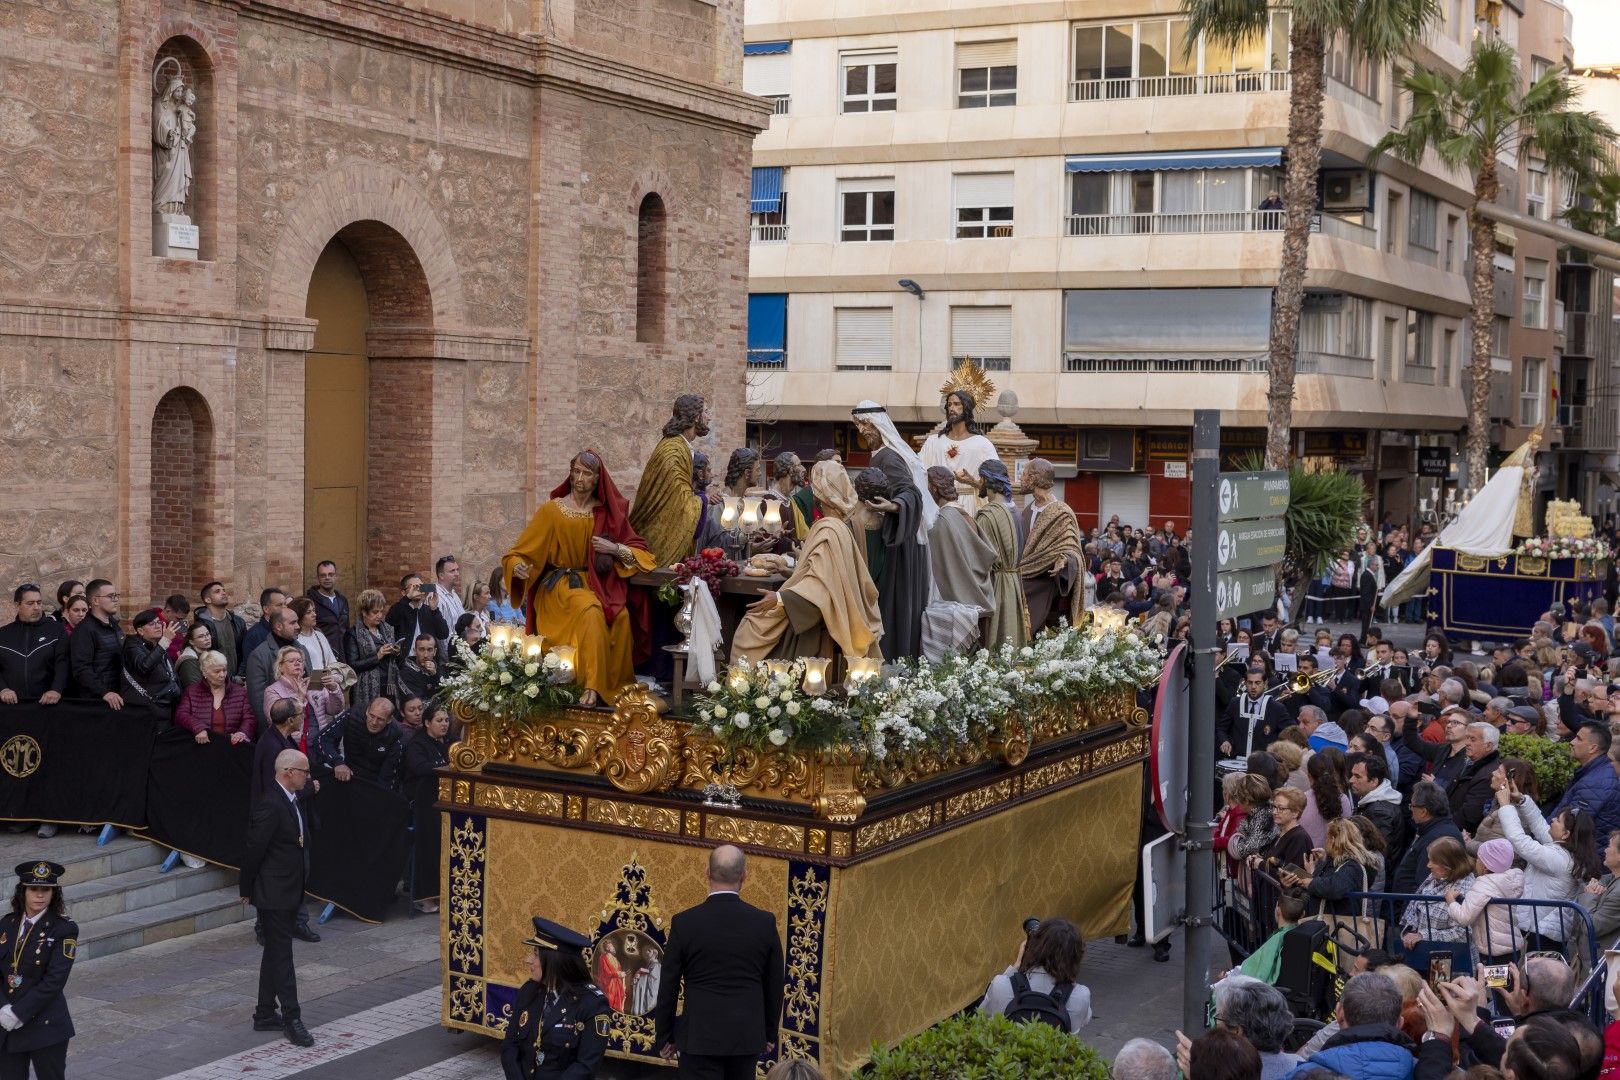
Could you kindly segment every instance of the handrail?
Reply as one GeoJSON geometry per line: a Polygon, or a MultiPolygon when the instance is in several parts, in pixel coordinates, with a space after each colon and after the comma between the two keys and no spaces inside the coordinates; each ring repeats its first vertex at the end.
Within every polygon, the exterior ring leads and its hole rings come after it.
{"type": "Polygon", "coordinates": [[[1250,210],[1190,212],[1071,214],[1066,216],[1066,235],[1071,237],[1110,235],[1171,235],[1265,231],[1280,231],[1283,226],[1285,210],[1250,210]]]}
{"type": "Polygon", "coordinates": [[[1077,79],[1071,81],[1069,101],[1086,102],[1135,98],[1152,98],[1212,94],[1284,92],[1290,89],[1290,73],[1286,70],[1190,74],[1121,78],[1077,79]]]}

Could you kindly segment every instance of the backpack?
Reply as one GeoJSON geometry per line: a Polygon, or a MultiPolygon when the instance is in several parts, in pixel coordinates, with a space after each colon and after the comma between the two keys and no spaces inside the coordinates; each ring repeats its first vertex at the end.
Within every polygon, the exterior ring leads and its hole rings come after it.
{"type": "Polygon", "coordinates": [[[1002,1014],[1015,1022],[1024,1023],[1038,1021],[1057,1028],[1066,1033],[1070,1033],[1070,1023],[1067,1008],[1067,1001],[1073,989],[1073,983],[1059,983],[1048,993],[1034,991],[1024,973],[1015,971],[1009,976],[1013,993],[1012,999],[1002,1014]]]}

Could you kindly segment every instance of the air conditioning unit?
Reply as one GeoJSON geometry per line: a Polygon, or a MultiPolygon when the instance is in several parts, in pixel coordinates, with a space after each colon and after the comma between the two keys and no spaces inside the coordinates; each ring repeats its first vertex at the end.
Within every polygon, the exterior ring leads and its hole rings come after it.
{"type": "Polygon", "coordinates": [[[1370,176],[1366,170],[1324,171],[1323,178],[1323,209],[1328,210],[1365,210],[1370,208],[1370,176]]]}

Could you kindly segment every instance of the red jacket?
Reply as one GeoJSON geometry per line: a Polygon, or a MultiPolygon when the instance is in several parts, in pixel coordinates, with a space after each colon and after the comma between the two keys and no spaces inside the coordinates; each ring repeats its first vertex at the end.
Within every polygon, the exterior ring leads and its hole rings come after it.
{"type": "MultiPolygon", "coordinates": [[[[212,690],[206,680],[190,685],[182,694],[175,710],[174,723],[192,733],[212,730],[213,703],[212,690]]],[[[256,733],[256,722],[249,706],[246,690],[239,684],[228,682],[222,705],[226,737],[240,730],[252,741],[256,733]]]]}

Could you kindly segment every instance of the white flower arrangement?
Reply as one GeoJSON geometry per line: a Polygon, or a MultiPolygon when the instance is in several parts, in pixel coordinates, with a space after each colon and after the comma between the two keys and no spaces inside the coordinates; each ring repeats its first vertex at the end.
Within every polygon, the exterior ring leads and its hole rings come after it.
{"type": "Polygon", "coordinates": [[[1517,556],[1558,559],[1574,558],[1598,561],[1610,559],[1611,553],[1607,544],[1601,537],[1570,537],[1550,536],[1526,538],[1512,553],[1517,556]]]}
{"type": "Polygon", "coordinates": [[[557,654],[549,651],[539,658],[525,656],[521,640],[513,646],[487,638],[482,653],[474,653],[466,643],[458,638],[451,641],[459,663],[441,683],[441,696],[449,702],[460,702],[473,709],[495,715],[522,718],[547,710],[574,704],[578,701],[578,687],[572,683],[572,673],[563,667],[557,654]]]}

